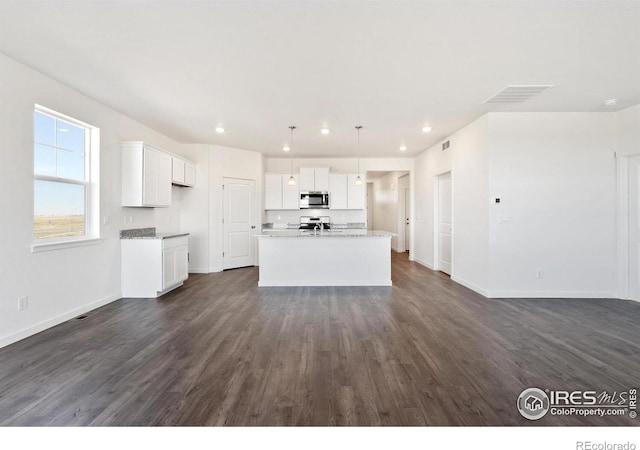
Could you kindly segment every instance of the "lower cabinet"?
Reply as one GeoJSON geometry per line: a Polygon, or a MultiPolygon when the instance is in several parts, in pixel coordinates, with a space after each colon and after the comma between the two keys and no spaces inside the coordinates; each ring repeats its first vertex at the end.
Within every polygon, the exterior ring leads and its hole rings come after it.
{"type": "Polygon", "coordinates": [[[156,298],[171,290],[181,286],[188,277],[188,236],[178,236],[162,239],[158,238],[128,239],[121,239],[122,297],[139,298],[156,298]]]}

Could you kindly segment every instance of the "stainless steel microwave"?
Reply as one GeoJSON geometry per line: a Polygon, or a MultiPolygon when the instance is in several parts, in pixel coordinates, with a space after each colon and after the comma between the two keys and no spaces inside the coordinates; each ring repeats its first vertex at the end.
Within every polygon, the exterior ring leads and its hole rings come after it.
{"type": "Polygon", "coordinates": [[[326,191],[300,191],[300,209],[327,209],[330,207],[329,202],[329,193],[326,191]]]}

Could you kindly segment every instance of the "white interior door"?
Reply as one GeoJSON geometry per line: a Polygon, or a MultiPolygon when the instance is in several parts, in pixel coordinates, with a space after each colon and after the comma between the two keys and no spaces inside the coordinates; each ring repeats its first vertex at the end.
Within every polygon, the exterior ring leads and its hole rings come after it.
{"type": "Polygon", "coordinates": [[[405,241],[405,245],[404,247],[406,252],[408,252],[410,248],[410,211],[411,213],[410,206],[410,189],[404,188],[404,204],[405,224],[404,237],[405,241]]]}
{"type": "Polygon", "coordinates": [[[629,206],[628,210],[629,214],[628,230],[629,238],[628,259],[629,257],[629,289],[628,294],[630,299],[640,300],[640,156],[629,157],[628,164],[628,173],[629,189],[628,196],[629,206]]]}
{"type": "Polygon", "coordinates": [[[438,269],[448,274],[451,274],[452,251],[452,193],[451,174],[447,173],[438,177],[438,269]]]}
{"type": "Polygon", "coordinates": [[[255,261],[255,248],[252,235],[255,230],[255,180],[229,179],[225,178],[223,188],[223,218],[224,240],[223,269],[229,269],[254,265],[255,261]]]}

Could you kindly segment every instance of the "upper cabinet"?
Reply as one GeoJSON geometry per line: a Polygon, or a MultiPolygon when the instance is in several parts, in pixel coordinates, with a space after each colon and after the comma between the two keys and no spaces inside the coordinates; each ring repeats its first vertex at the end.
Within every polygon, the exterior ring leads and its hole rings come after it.
{"type": "Polygon", "coordinates": [[[355,182],[358,174],[348,174],[347,177],[347,190],[348,194],[347,199],[347,209],[366,209],[366,177],[364,174],[360,174],[362,181],[361,185],[356,185],[355,182]]]}
{"type": "Polygon", "coordinates": [[[366,209],[366,181],[364,175],[361,175],[362,181],[361,185],[355,185],[357,174],[329,174],[330,184],[330,209],[366,209]]]}
{"type": "Polygon", "coordinates": [[[166,207],[171,206],[172,159],[169,154],[146,143],[140,141],[122,142],[122,206],[133,207],[166,207]]]}
{"type": "Polygon", "coordinates": [[[299,193],[298,186],[300,178],[298,175],[292,175],[296,181],[296,185],[288,185],[290,175],[266,173],[265,176],[265,210],[299,210],[299,193]]]}
{"type": "Polygon", "coordinates": [[[347,174],[329,174],[330,200],[330,209],[347,209],[347,198],[348,194],[347,185],[347,174]]]}
{"type": "Polygon", "coordinates": [[[329,191],[329,167],[325,168],[300,168],[300,174],[299,191],[329,191]]]}
{"type": "Polygon", "coordinates": [[[176,185],[192,187],[195,183],[196,168],[195,164],[182,158],[176,156],[172,156],[172,183],[176,185]]]}

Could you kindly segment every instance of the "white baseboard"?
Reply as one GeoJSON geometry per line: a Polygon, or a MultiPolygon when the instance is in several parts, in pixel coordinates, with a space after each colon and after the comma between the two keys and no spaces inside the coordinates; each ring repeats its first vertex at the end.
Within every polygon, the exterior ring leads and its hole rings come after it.
{"type": "MultiPolygon", "coordinates": [[[[418,258],[413,258],[413,262],[414,261],[432,270],[434,270],[433,265],[425,261],[418,258]]],[[[411,258],[410,259],[411,261],[411,258]]]]}
{"type": "Polygon", "coordinates": [[[206,267],[190,267],[189,269],[189,273],[201,274],[205,274],[209,273],[209,269],[206,267]]]}
{"type": "Polygon", "coordinates": [[[489,291],[486,290],[480,287],[475,284],[468,281],[452,275],[451,280],[468,288],[480,294],[485,297],[489,297],[489,291]]]}
{"type": "Polygon", "coordinates": [[[600,292],[588,291],[490,291],[487,296],[490,298],[529,298],[533,299],[538,298],[546,298],[569,299],[574,298],[597,299],[611,299],[616,297],[614,292],[608,292],[604,291],[600,292]]]}
{"type": "Polygon", "coordinates": [[[4,347],[45,330],[68,320],[77,316],[88,312],[95,309],[122,298],[122,293],[117,293],[83,306],[46,320],[9,335],[0,337],[0,348],[4,347]]]}

